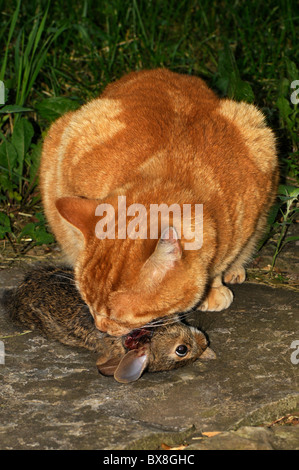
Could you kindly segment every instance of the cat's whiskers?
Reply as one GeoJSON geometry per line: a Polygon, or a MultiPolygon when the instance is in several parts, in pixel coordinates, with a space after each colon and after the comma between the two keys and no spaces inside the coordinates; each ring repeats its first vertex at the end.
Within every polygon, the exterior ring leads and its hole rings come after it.
{"type": "Polygon", "coordinates": [[[158,327],[170,325],[181,322],[181,321],[186,319],[195,312],[191,310],[187,312],[180,313],[174,316],[164,317],[155,320],[151,322],[144,325],[144,328],[156,328],[158,327]]]}
{"type": "Polygon", "coordinates": [[[55,277],[64,278],[68,280],[68,282],[69,282],[75,285],[75,281],[72,275],[71,276],[71,273],[69,277],[65,272],[65,274],[59,273],[53,273],[53,274],[55,277]]]}

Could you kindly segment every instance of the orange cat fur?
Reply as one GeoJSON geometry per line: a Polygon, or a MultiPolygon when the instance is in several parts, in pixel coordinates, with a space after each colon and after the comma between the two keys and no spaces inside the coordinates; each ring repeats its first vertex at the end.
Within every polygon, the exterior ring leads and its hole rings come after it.
{"type": "Polygon", "coordinates": [[[156,318],[197,307],[202,310],[221,310],[228,307],[232,300],[232,292],[221,282],[243,282],[245,278],[244,266],[251,256],[264,228],[268,211],[275,197],[278,177],[277,161],[274,136],[265,123],[262,113],[252,105],[218,98],[200,78],[173,73],[163,68],[150,71],[134,72],[107,87],[101,96],[74,112],[67,113],[52,125],[44,143],[40,172],[40,183],[45,213],[53,232],[74,268],[77,286],[83,298],[90,308],[99,329],[114,335],[121,335],[156,318]],[[100,219],[95,216],[95,209],[101,203],[109,203],[116,209],[116,217],[118,195],[126,196],[128,206],[133,203],[143,204],[148,210],[150,204],[203,204],[203,246],[197,250],[186,250],[186,241],[174,228],[159,240],[145,239],[98,239],[95,235],[96,224],[100,219]]]}

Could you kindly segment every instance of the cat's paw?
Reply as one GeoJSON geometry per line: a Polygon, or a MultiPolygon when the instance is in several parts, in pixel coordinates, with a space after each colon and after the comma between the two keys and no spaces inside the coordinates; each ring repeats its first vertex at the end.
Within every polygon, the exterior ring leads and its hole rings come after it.
{"type": "Polygon", "coordinates": [[[204,311],[220,311],[225,309],[229,307],[233,300],[233,295],[230,289],[225,286],[221,285],[219,286],[210,288],[207,296],[203,302],[197,307],[197,310],[204,311]]]}
{"type": "Polygon", "coordinates": [[[244,282],[246,278],[246,272],[244,268],[242,267],[240,267],[235,269],[233,268],[227,271],[224,276],[224,282],[227,283],[236,284],[236,283],[240,284],[244,282]]]}

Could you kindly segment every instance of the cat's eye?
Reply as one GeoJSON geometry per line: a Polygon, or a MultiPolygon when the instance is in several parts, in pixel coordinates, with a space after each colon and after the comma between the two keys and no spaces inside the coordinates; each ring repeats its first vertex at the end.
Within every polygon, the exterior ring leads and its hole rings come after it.
{"type": "Polygon", "coordinates": [[[182,344],[180,345],[176,348],[175,352],[179,357],[183,357],[187,354],[188,350],[188,347],[186,345],[182,344]]]}

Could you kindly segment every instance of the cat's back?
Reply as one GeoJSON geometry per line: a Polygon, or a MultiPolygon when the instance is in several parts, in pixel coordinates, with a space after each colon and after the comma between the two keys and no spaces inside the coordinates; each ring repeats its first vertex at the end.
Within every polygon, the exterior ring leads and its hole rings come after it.
{"type": "Polygon", "coordinates": [[[174,73],[164,69],[157,69],[148,71],[134,72],[109,85],[100,97],[91,101],[75,112],[68,113],[54,123],[51,127],[44,143],[40,174],[42,193],[55,183],[56,197],[64,195],[68,186],[70,194],[90,197],[104,197],[113,187],[117,187],[128,182],[128,178],[134,178],[134,174],[143,163],[166,150],[173,141],[173,136],[178,134],[174,129],[181,129],[186,119],[190,122],[196,118],[208,116],[218,101],[216,95],[198,78],[174,73]],[[86,176],[88,176],[88,182],[85,187],[86,176]]]}
{"type": "Polygon", "coordinates": [[[75,112],[68,113],[52,125],[44,144],[40,174],[41,190],[46,207],[49,198],[55,200],[63,196],[80,196],[97,199],[105,197],[114,189],[129,183],[141,174],[153,172],[161,175],[168,173],[168,177],[174,177],[178,169],[184,176],[186,182],[195,188],[197,180],[204,175],[208,182],[215,181],[215,189],[225,186],[227,191],[231,193],[230,180],[234,184],[248,175],[250,182],[259,177],[259,184],[275,173],[277,165],[274,137],[270,129],[266,126],[263,115],[252,105],[219,98],[200,78],[172,72],[165,69],[156,69],[132,73],[107,86],[100,97],[88,103],[75,112]]]}

